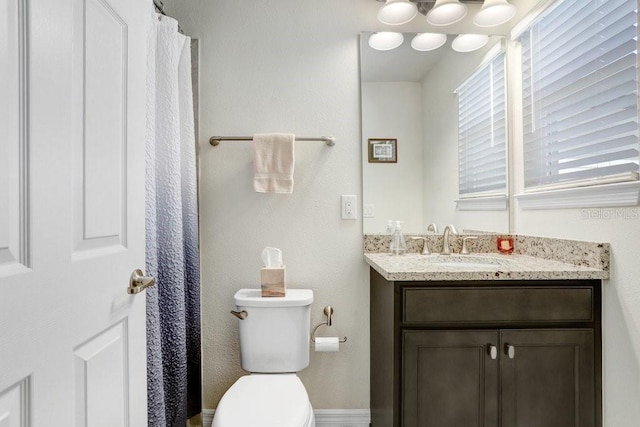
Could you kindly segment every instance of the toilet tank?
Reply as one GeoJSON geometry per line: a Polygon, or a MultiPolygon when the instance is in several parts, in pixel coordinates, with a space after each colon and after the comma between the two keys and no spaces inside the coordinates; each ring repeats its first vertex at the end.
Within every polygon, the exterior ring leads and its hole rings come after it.
{"type": "Polygon", "coordinates": [[[238,311],[247,311],[247,317],[239,322],[240,351],[242,368],[250,372],[263,373],[274,373],[297,372],[307,367],[309,363],[310,333],[310,307],[313,301],[313,291],[308,289],[287,289],[285,297],[261,297],[261,289],[241,289],[235,294],[234,299],[238,311]]]}

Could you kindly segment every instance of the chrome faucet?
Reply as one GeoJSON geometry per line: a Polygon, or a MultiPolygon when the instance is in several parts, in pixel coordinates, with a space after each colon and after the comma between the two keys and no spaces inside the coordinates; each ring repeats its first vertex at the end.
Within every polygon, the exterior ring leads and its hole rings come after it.
{"type": "Polygon", "coordinates": [[[438,229],[436,224],[434,223],[430,223],[427,227],[427,232],[431,231],[436,234],[438,233],[438,229]]]}
{"type": "Polygon", "coordinates": [[[457,230],[455,228],[452,224],[449,224],[445,226],[443,234],[443,248],[441,254],[444,255],[449,255],[451,254],[450,245],[450,233],[457,234],[457,230]]]}

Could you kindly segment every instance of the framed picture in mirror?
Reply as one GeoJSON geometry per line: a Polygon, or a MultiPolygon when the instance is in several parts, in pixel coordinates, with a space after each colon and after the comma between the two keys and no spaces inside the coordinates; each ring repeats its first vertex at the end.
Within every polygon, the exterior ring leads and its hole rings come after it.
{"type": "Polygon", "coordinates": [[[368,163],[397,163],[397,139],[383,138],[370,138],[368,141],[368,163]]]}

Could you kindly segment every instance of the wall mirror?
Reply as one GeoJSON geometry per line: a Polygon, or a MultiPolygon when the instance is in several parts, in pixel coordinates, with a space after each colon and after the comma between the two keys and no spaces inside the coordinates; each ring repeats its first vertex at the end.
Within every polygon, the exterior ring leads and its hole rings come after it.
{"type": "Polygon", "coordinates": [[[456,35],[449,34],[444,45],[433,51],[415,51],[410,44],[416,32],[404,34],[404,42],[396,49],[385,51],[373,50],[368,43],[371,32],[362,32],[360,36],[361,78],[363,205],[363,230],[365,234],[385,232],[388,220],[400,220],[404,222],[403,229],[406,233],[424,234],[429,223],[435,223],[441,231],[446,224],[452,223],[460,230],[495,232],[504,233],[509,231],[509,218],[508,203],[504,200],[503,207],[492,210],[463,210],[458,205],[458,105],[455,90],[480,67],[487,58],[504,48],[506,38],[513,27],[546,0],[513,0],[519,11],[507,29],[501,27],[500,34],[490,36],[486,46],[476,51],[463,53],[454,51],[451,45],[456,35]],[[369,162],[369,140],[396,140],[396,162],[369,162]]]}

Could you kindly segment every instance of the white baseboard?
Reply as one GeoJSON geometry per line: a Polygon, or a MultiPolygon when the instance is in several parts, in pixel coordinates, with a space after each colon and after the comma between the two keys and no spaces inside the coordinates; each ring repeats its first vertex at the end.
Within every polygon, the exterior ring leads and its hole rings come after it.
{"type": "Polygon", "coordinates": [[[316,421],[316,427],[330,426],[345,427],[369,427],[370,421],[370,409],[315,409],[314,413],[316,421]]]}
{"type": "MultiPolygon", "coordinates": [[[[314,413],[316,421],[316,427],[322,427],[326,426],[337,427],[368,427],[370,423],[370,409],[315,409],[314,413]]],[[[212,423],[215,409],[203,409],[202,414],[203,427],[210,427],[212,423]]]]}
{"type": "Polygon", "coordinates": [[[202,412],[202,419],[203,427],[210,427],[213,421],[214,413],[215,413],[215,409],[203,409],[202,412]]]}

